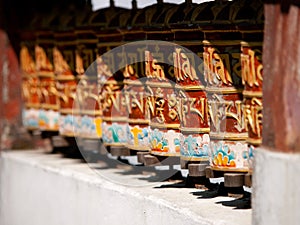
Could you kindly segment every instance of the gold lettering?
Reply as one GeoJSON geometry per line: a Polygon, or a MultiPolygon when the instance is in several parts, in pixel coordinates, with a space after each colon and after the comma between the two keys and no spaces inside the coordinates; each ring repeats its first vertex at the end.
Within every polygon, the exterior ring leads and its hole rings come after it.
{"type": "Polygon", "coordinates": [[[109,68],[105,62],[104,64],[103,58],[100,56],[98,56],[97,59],[97,72],[98,76],[102,76],[111,77],[112,75],[112,74],[109,68]]]}
{"type": "Polygon", "coordinates": [[[174,54],[173,52],[174,66],[174,74],[177,81],[182,81],[186,78],[188,78],[193,81],[198,79],[196,72],[193,65],[195,65],[194,60],[191,66],[190,59],[194,55],[190,55],[190,57],[189,57],[184,53],[180,51],[183,49],[177,48],[176,48],[174,54]]]}
{"type": "Polygon", "coordinates": [[[253,85],[258,86],[259,86],[259,80],[261,81],[263,80],[262,75],[262,68],[263,68],[262,64],[259,64],[256,68],[255,65],[255,58],[256,60],[255,52],[254,50],[248,49],[248,54],[244,54],[244,53],[241,54],[242,74],[242,81],[244,85],[246,84],[250,86],[251,87],[253,87],[253,85]]]}
{"type": "Polygon", "coordinates": [[[203,123],[205,118],[204,118],[206,107],[206,98],[201,98],[199,99],[195,98],[189,98],[190,104],[190,112],[193,113],[197,114],[197,115],[202,119],[203,123]],[[196,103],[200,104],[200,109],[199,109],[195,107],[194,107],[196,103]]]}
{"type": "Polygon", "coordinates": [[[236,120],[237,121],[237,125],[235,127],[240,133],[244,128],[245,130],[245,121],[243,116],[244,116],[242,104],[242,101],[238,100],[235,101],[226,101],[224,102],[225,106],[225,116],[228,118],[232,118],[236,120]],[[237,112],[232,112],[235,111],[237,112]]]}
{"type": "Polygon", "coordinates": [[[154,93],[152,89],[148,86],[146,88],[146,95],[147,93],[146,102],[146,113],[148,118],[150,118],[154,117],[155,101],[154,97],[154,93]]]}
{"type": "Polygon", "coordinates": [[[224,106],[222,102],[222,97],[217,95],[213,95],[211,99],[208,102],[208,108],[209,112],[210,120],[215,128],[217,132],[219,132],[221,127],[220,126],[222,120],[225,119],[225,110],[224,106]]]}
{"type": "Polygon", "coordinates": [[[251,98],[251,103],[250,105],[246,105],[246,110],[245,108],[246,114],[246,120],[248,125],[253,133],[257,135],[260,139],[261,135],[261,131],[262,117],[263,117],[262,112],[263,107],[262,106],[262,100],[257,98],[253,98],[252,100],[251,98]]]}
{"type": "Polygon", "coordinates": [[[214,71],[217,76],[217,78],[221,80],[224,84],[232,83],[232,80],[230,74],[230,64],[229,55],[227,54],[219,54],[215,52],[213,55],[214,57],[214,71]]]}
{"type": "Polygon", "coordinates": [[[242,132],[246,127],[244,116],[244,109],[242,103],[240,100],[232,101],[223,100],[221,96],[215,95],[214,95],[212,99],[208,101],[208,103],[210,118],[212,123],[216,129],[216,131],[220,131],[220,127],[221,121],[227,118],[232,118],[236,120],[238,124],[234,127],[240,132],[242,132]]]}
{"type": "Polygon", "coordinates": [[[54,70],[55,74],[59,75],[66,74],[72,74],[72,71],[71,71],[69,66],[67,62],[60,51],[56,48],[53,49],[53,54],[54,70]]]}
{"type": "Polygon", "coordinates": [[[230,63],[229,54],[221,54],[216,51],[213,47],[205,47],[206,51],[203,53],[204,65],[204,73],[206,81],[211,84],[216,84],[216,79],[226,84],[232,83],[232,79],[230,75],[231,71],[231,67],[230,63]]]}
{"type": "Polygon", "coordinates": [[[35,47],[35,51],[36,67],[37,71],[53,71],[53,67],[48,58],[44,49],[41,47],[37,45],[35,47]]]}
{"type": "Polygon", "coordinates": [[[160,80],[165,80],[165,74],[162,66],[159,65],[156,59],[154,59],[152,55],[149,51],[145,51],[145,72],[147,77],[152,78],[156,78],[160,80]]]}
{"type": "Polygon", "coordinates": [[[69,103],[69,99],[75,99],[76,97],[76,88],[77,88],[76,84],[62,84],[58,82],[56,83],[56,87],[60,97],[65,103],[69,103]]]}
{"type": "Polygon", "coordinates": [[[156,108],[155,113],[156,111],[156,119],[157,119],[159,123],[163,123],[165,122],[164,111],[165,100],[162,98],[157,98],[155,102],[156,108]]]}
{"type": "Polygon", "coordinates": [[[77,101],[75,102],[77,103],[82,107],[86,107],[85,104],[87,104],[87,99],[91,99],[98,103],[99,107],[101,106],[100,102],[102,98],[102,96],[98,94],[96,84],[90,84],[85,80],[81,80],[80,84],[74,88],[76,88],[76,90],[74,90],[74,99],[75,97],[77,101]]]}
{"type": "Polygon", "coordinates": [[[169,109],[169,113],[168,116],[173,120],[175,120],[177,117],[179,120],[180,116],[179,118],[179,114],[178,112],[180,111],[179,106],[179,101],[178,103],[179,99],[175,96],[177,95],[172,94],[167,96],[169,109]]]}
{"type": "Polygon", "coordinates": [[[35,72],[35,65],[34,61],[29,52],[28,48],[23,46],[21,49],[20,54],[20,63],[22,71],[28,74],[36,73],[35,72]]]}
{"type": "Polygon", "coordinates": [[[75,70],[78,75],[83,75],[85,71],[84,68],[83,63],[83,59],[77,51],[76,53],[75,59],[76,63],[76,66],[75,70]]]}
{"type": "Polygon", "coordinates": [[[144,113],[144,95],[143,93],[139,93],[139,99],[138,100],[137,95],[138,93],[136,92],[132,92],[130,93],[131,95],[131,104],[130,104],[132,108],[134,108],[138,107],[141,112],[144,113]]]}
{"type": "Polygon", "coordinates": [[[50,97],[52,96],[56,97],[56,101],[58,100],[59,94],[56,88],[54,81],[51,81],[47,80],[45,81],[41,81],[40,84],[41,93],[43,98],[45,102],[44,103],[48,104],[52,103],[50,101],[50,97]]]}

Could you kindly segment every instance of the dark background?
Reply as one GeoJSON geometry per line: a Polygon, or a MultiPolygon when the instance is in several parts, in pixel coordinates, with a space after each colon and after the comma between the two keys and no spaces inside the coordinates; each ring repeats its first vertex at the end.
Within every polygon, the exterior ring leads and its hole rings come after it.
{"type": "Polygon", "coordinates": [[[0,0],[0,29],[4,30],[8,35],[10,41],[14,49],[17,50],[20,39],[20,33],[23,29],[27,29],[35,15],[39,14],[44,14],[46,15],[53,12],[58,12],[62,13],[66,12],[71,9],[75,11],[79,10],[83,10],[85,6],[89,5],[91,8],[91,0],[0,0]]]}

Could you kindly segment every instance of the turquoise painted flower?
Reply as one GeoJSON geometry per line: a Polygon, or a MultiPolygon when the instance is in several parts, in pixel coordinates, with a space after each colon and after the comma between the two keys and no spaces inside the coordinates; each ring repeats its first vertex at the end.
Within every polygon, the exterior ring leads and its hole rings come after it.
{"type": "Polygon", "coordinates": [[[49,123],[49,119],[47,117],[46,113],[43,111],[41,111],[39,115],[39,119],[46,122],[47,123],[49,123]]]}
{"type": "Polygon", "coordinates": [[[178,146],[180,146],[180,140],[177,138],[174,139],[174,144],[178,146]]]}
{"type": "Polygon", "coordinates": [[[142,129],[143,135],[144,137],[148,137],[149,133],[149,132],[148,128],[144,128],[142,129]]]}
{"type": "Polygon", "coordinates": [[[67,117],[66,115],[64,122],[65,124],[69,124],[72,125],[74,121],[73,120],[73,116],[72,115],[68,115],[67,117]]]}
{"type": "Polygon", "coordinates": [[[161,142],[163,138],[163,134],[157,129],[154,129],[152,132],[151,136],[151,140],[155,139],[157,142],[161,142]]]}
{"type": "Polygon", "coordinates": [[[126,136],[127,135],[123,134],[123,130],[122,127],[115,123],[113,123],[111,127],[107,129],[110,131],[111,131],[113,140],[116,143],[125,142],[126,140],[126,136]]]}
{"type": "Polygon", "coordinates": [[[187,147],[187,149],[190,155],[192,152],[193,152],[197,145],[197,139],[193,137],[191,136],[193,135],[189,135],[184,141],[184,143],[187,147]]]}

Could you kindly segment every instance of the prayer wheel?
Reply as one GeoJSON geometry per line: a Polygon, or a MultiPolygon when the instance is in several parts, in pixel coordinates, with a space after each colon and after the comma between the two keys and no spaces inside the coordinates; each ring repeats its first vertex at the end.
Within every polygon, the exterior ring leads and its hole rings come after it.
{"type": "Polygon", "coordinates": [[[31,19],[27,26],[23,28],[22,32],[20,33],[21,41],[19,58],[20,56],[20,67],[22,74],[22,97],[24,102],[24,106],[22,114],[23,125],[25,126],[27,130],[31,131],[39,129],[39,119],[41,99],[41,95],[39,79],[37,72],[35,57],[35,48],[37,36],[36,31],[40,26],[35,22],[41,19],[39,15],[34,15],[31,19]]]}
{"type": "Polygon", "coordinates": [[[157,61],[152,55],[150,51],[145,51],[146,71],[146,75],[148,79],[146,83],[147,93],[147,102],[148,112],[150,116],[150,136],[151,154],[161,156],[180,156],[180,130],[179,109],[178,111],[179,104],[176,92],[175,91],[175,82],[170,82],[163,69],[157,62],[157,61]]]}
{"type": "Polygon", "coordinates": [[[249,144],[249,160],[251,168],[253,167],[253,148],[259,146],[262,142],[262,111],[263,107],[262,100],[262,84],[263,76],[262,69],[263,71],[262,60],[262,43],[241,42],[241,63],[243,83],[245,87],[243,93],[244,99],[244,103],[245,119],[247,127],[248,133],[247,143],[249,144]]]}
{"type": "Polygon", "coordinates": [[[190,21],[193,20],[193,11],[197,8],[198,4],[193,4],[189,1],[187,1],[180,5],[172,18],[169,22],[175,37],[175,43],[179,45],[175,47],[173,55],[174,65],[174,72],[178,89],[180,104],[180,114],[181,150],[181,165],[182,169],[188,168],[188,164],[208,164],[209,160],[209,152],[210,142],[209,133],[210,129],[209,124],[207,100],[204,77],[203,74],[203,46],[202,42],[203,38],[203,33],[198,27],[196,23],[191,25],[190,21]]]}
{"type": "MultiPolygon", "coordinates": [[[[149,152],[149,119],[146,114],[146,100],[144,83],[145,79],[139,77],[136,71],[141,71],[136,69],[133,64],[127,64],[124,73],[125,81],[124,79],[126,101],[128,116],[127,139],[127,143],[126,147],[132,151],[144,151],[149,152]]],[[[138,66],[138,64],[135,65],[138,66]]]]}
{"type": "Polygon", "coordinates": [[[56,86],[56,81],[54,72],[53,59],[53,53],[54,41],[53,32],[45,30],[43,32],[42,30],[38,32],[37,44],[35,48],[36,71],[39,78],[40,89],[41,93],[41,104],[39,116],[39,128],[43,131],[58,132],[59,128],[59,95],[56,86]]]}
{"type": "Polygon", "coordinates": [[[119,54],[121,52],[113,49],[124,44],[122,35],[117,28],[122,21],[121,13],[127,10],[116,7],[112,4],[109,8],[102,9],[102,12],[97,12],[92,21],[94,25],[100,24],[106,28],[95,33],[98,39],[97,49],[98,49],[97,63],[98,77],[98,83],[101,90],[99,94],[101,99],[102,119],[102,135],[103,143],[111,154],[116,156],[125,155],[129,155],[128,150],[126,147],[127,141],[127,112],[125,102],[125,97],[123,89],[124,87],[123,81],[124,77],[119,64],[122,64],[122,59],[119,54]],[[103,19],[103,15],[107,16],[103,19]]]}
{"type": "Polygon", "coordinates": [[[36,68],[34,59],[32,53],[31,55],[27,46],[23,45],[20,51],[20,64],[22,72],[23,79],[22,84],[22,91],[23,89],[22,95],[24,103],[23,116],[23,125],[29,130],[34,130],[39,128],[39,115],[40,99],[41,95],[39,87],[39,80],[36,73],[36,68]]]}
{"type": "Polygon", "coordinates": [[[248,170],[246,137],[248,136],[244,122],[244,116],[242,104],[243,97],[242,94],[242,89],[239,71],[233,69],[238,67],[240,62],[238,48],[239,50],[239,43],[230,41],[229,43],[219,42],[212,43],[205,41],[204,44],[204,70],[207,81],[207,87],[210,121],[211,155],[211,167],[227,170],[225,169],[233,169],[248,170]],[[229,56],[232,60],[226,61],[229,56]]]}
{"type": "MultiPolygon", "coordinates": [[[[98,82],[96,57],[97,43],[98,41],[94,31],[92,30],[87,21],[83,21],[77,28],[75,32],[77,37],[76,58],[76,68],[78,83],[77,91],[76,96],[76,103],[75,108],[79,109],[79,114],[77,118],[78,122],[78,128],[77,133],[78,139],[82,140],[86,140],[90,143],[95,142],[96,144],[93,150],[97,150],[98,141],[102,136],[102,127],[101,123],[102,119],[102,112],[100,102],[100,98],[99,94],[100,90],[98,82]]],[[[81,143],[84,145],[83,148],[86,147],[86,143],[81,143]]]]}
{"type": "Polygon", "coordinates": [[[211,15],[212,9],[218,12],[214,15],[213,24],[209,25],[204,22],[201,26],[205,34],[204,49],[204,73],[207,84],[206,88],[208,96],[210,124],[211,152],[211,168],[215,170],[245,172],[249,171],[249,156],[247,140],[249,141],[246,120],[245,122],[246,114],[243,97],[244,83],[242,79],[241,66],[242,59],[240,43],[243,37],[240,28],[246,23],[250,24],[254,22],[243,13],[245,10],[254,11],[260,4],[255,3],[249,4],[243,1],[238,1],[234,2],[216,3],[210,7],[210,11],[205,9],[207,15],[211,15]]]}
{"type": "Polygon", "coordinates": [[[244,87],[243,95],[244,97],[244,107],[246,128],[248,132],[248,136],[247,140],[249,152],[248,151],[249,159],[249,164],[251,171],[253,168],[253,161],[254,157],[253,150],[262,144],[262,112],[263,108],[262,93],[263,76],[262,53],[263,40],[264,28],[264,22],[263,15],[264,9],[263,4],[255,6],[256,17],[255,24],[252,20],[251,23],[248,22],[248,26],[242,25],[240,27],[240,32],[242,33],[241,52],[241,70],[242,80],[244,87]]]}
{"type": "Polygon", "coordinates": [[[161,40],[166,41],[173,41],[173,35],[170,29],[166,25],[170,19],[169,10],[175,5],[159,2],[148,9],[149,11],[147,20],[150,26],[145,30],[147,34],[147,39],[158,40],[148,43],[145,53],[145,74],[147,78],[146,84],[147,104],[150,122],[149,124],[150,132],[150,155],[167,157],[171,156],[180,157],[180,128],[179,107],[179,103],[175,87],[176,83],[174,78],[172,53],[173,55],[173,46],[168,43],[160,42],[161,40]]]}
{"type": "Polygon", "coordinates": [[[75,137],[76,129],[76,125],[74,117],[79,113],[73,107],[76,94],[77,82],[76,78],[75,61],[76,37],[72,29],[68,31],[60,32],[55,33],[55,46],[53,52],[54,71],[56,78],[57,89],[59,93],[60,112],[59,123],[59,135],[67,137],[75,137]]]}
{"type": "Polygon", "coordinates": [[[140,41],[146,40],[146,34],[142,28],[146,23],[144,15],[144,9],[137,9],[136,1],[132,1],[132,9],[129,15],[130,15],[126,25],[122,27],[123,41],[126,43],[123,47],[122,51],[125,67],[123,71],[124,79],[124,88],[126,100],[127,118],[127,142],[126,146],[130,151],[130,155],[135,155],[140,152],[145,153],[150,151],[149,143],[149,118],[146,112],[147,111],[146,104],[146,99],[145,80],[146,82],[145,72],[144,55],[145,43],[140,41]]]}

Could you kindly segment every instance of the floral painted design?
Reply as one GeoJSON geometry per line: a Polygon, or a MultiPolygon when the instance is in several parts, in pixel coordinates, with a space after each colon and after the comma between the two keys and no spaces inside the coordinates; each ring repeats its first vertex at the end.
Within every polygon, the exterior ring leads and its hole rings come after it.
{"type": "Polygon", "coordinates": [[[22,111],[23,124],[24,126],[30,128],[38,128],[39,126],[39,110],[35,109],[26,109],[22,111]]]}
{"type": "Polygon", "coordinates": [[[169,130],[166,132],[160,131],[159,129],[155,129],[151,131],[150,136],[150,143],[152,151],[164,152],[169,153],[179,153],[180,151],[180,133],[178,133],[173,130],[169,130]]]}
{"type": "Polygon", "coordinates": [[[221,167],[236,168],[247,168],[248,166],[248,153],[247,144],[245,143],[237,142],[233,142],[220,141],[212,143],[211,148],[212,153],[211,162],[213,166],[221,167]]]}
{"type": "Polygon", "coordinates": [[[200,158],[204,159],[208,159],[209,153],[209,145],[210,141],[209,136],[208,134],[202,134],[204,135],[198,134],[200,135],[182,135],[181,140],[181,156],[187,157],[200,158]]]}
{"type": "Polygon", "coordinates": [[[143,128],[137,125],[135,126],[127,126],[127,144],[131,146],[138,147],[147,147],[149,144],[149,129],[150,128],[146,127],[143,128]]]}
{"type": "Polygon", "coordinates": [[[60,117],[59,124],[60,122],[59,130],[60,134],[65,135],[73,135],[76,130],[75,129],[76,126],[75,121],[73,115],[61,115],[60,117]]]}
{"type": "Polygon", "coordinates": [[[49,122],[49,118],[47,117],[46,110],[40,110],[39,115],[39,122],[38,122],[40,127],[46,127],[46,124],[50,123],[49,122]]]}
{"type": "Polygon", "coordinates": [[[127,140],[126,129],[126,124],[122,124],[114,123],[110,124],[105,122],[102,124],[102,128],[103,132],[102,135],[104,143],[108,144],[119,143],[125,144],[127,140]]]}
{"type": "Polygon", "coordinates": [[[254,154],[254,149],[256,148],[252,145],[248,146],[248,160],[249,168],[252,169],[253,169],[254,154]]]}
{"type": "Polygon", "coordinates": [[[58,130],[59,128],[59,112],[51,110],[40,110],[39,113],[39,117],[38,121],[39,127],[43,130],[51,129],[52,130],[58,130]]]}
{"type": "Polygon", "coordinates": [[[98,138],[102,136],[102,119],[99,117],[97,117],[85,115],[81,117],[80,121],[80,125],[78,126],[76,122],[76,117],[74,117],[75,119],[75,128],[79,130],[78,134],[83,137],[96,138],[98,138]]]}

